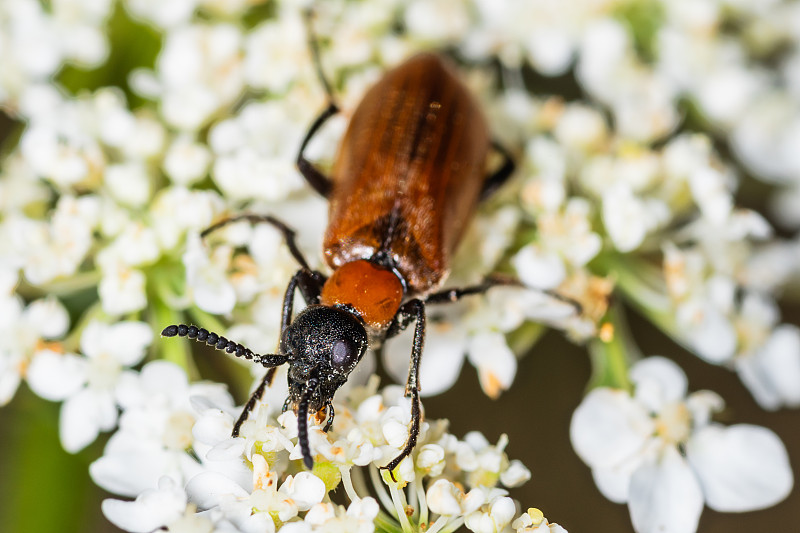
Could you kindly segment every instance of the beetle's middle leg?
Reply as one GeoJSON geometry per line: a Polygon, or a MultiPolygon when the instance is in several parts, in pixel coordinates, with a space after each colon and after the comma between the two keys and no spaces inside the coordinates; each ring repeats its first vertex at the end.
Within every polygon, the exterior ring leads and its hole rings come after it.
{"type": "Polygon", "coordinates": [[[550,297],[565,303],[571,305],[579,315],[583,313],[583,308],[581,304],[574,299],[550,289],[538,289],[524,286],[519,280],[513,277],[498,275],[493,275],[488,277],[481,283],[476,285],[445,290],[429,295],[424,302],[431,304],[453,303],[465,296],[485,293],[491,288],[497,286],[514,286],[540,292],[550,297]]]}
{"type": "Polygon", "coordinates": [[[292,255],[301,267],[309,272],[313,272],[296,242],[296,233],[292,228],[277,218],[270,215],[266,215],[248,214],[243,214],[224,219],[210,226],[201,232],[200,237],[204,238],[225,226],[242,220],[246,220],[254,224],[261,223],[268,223],[277,229],[282,235],[292,255]]]}

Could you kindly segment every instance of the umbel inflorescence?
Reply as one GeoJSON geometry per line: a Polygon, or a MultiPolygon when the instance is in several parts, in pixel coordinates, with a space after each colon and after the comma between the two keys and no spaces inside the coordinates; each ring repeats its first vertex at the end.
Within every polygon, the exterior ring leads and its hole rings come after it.
{"type": "MultiPolygon", "coordinates": [[[[301,466],[295,413],[282,413],[286,378],[281,373],[235,439],[229,433],[239,411],[223,385],[201,380],[188,345],[156,338],[166,324],[196,323],[260,353],[275,353],[283,291],[296,266],[279,233],[267,225],[235,224],[203,240],[200,231],[242,210],[278,216],[295,226],[301,248],[317,269],[328,206],[304,185],[295,167],[296,148],[325,98],[308,49],[303,2],[188,1],[17,1],[0,5],[0,104],[19,129],[7,138],[0,176],[0,402],[9,402],[23,382],[39,396],[60,403],[59,436],[64,449],[75,453],[108,433],[104,452],[89,469],[98,485],[130,501],[106,500],[102,512],[127,531],[397,531],[561,531],[537,510],[519,507],[506,492],[531,477],[526,468],[476,431],[459,438],[448,433],[446,421],[426,419],[416,451],[396,468],[396,482],[379,470],[406,441],[410,410],[400,388],[368,379],[376,364],[370,353],[335,399],[336,421],[327,436],[313,417],[309,435],[315,466],[310,472],[301,466]],[[85,75],[114,70],[119,78],[85,75]]],[[[314,4],[314,24],[323,64],[344,110],[309,148],[309,158],[329,162],[352,110],[365,91],[387,69],[420,50],[449,50],[462,65],[465,79],[484,105],[492,130],[517,155],[517,176],[478,214],[453,262],[449,285],[473,284],[495,271],[515,276],[529,288],[500,287],[430,316],[421,377],[423,395],[445,392],[470,362],[485,393],[496,398],[511,386],[527,386],[516,365],[547,323],[588,348],[602,372],[572,418],[570,434],[576,453],[589,465],[601,492],[612,501],[628,503],[635,531],[695,531],[703,507],[736,512],[768,507],[784,499],[794,485],[786,449],[775,433],[759,426],[718,422],[724,399],[710,391],[690,392],[683,371],[664,358],[641,358],[623,322],[627,304],[705,361],[732,370],[765,410],[800,406],[800,330],[782,318],[777,298],[791,296],[798,279],[800,190],[796,142],[800,115],[797,5],[787,1],[745,3],[728,0],[571,2],[569,8],[546,1],[327,1],[314,4]],[[569,101],[525,85],[523,73],[530,67],[544,77],[571,73],[582,95],[569,101]],[[769,192],[764,213],[741,207],[743,180],[759,180],[769,192]]],[[[383,366],[399,381],[406,377],[411,338],[401,337],[385,345],[383,366]]]]}

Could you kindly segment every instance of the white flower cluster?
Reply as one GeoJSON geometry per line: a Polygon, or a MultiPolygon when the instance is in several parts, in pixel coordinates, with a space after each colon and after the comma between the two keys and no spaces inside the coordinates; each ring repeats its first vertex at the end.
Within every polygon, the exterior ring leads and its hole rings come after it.
{"type": "MultiPolygon", "coordinates": [[[[336,399],[341,410],[328,438],[314,425],[310,438],[318,466],[310,473],[297,470],[296,419],[288,412],[277,421],[265,405],[244,427],[241,439],[227,438],[236,409],[221,386],[189,382],[194,367],[186,344],[176,341],[151,347],[156,361],[136,372],[155,331],[170,323],[193,322],[222,333],[229,318],[228,336],[262,353],[274,350],[285,284],[297,267],[277,231],[266,225],[234,224],[202,241],[198,233],[223,217],[246,210],[281,217],[297,230],[299,245],[318,269],[327,205],[308,190],[294,166],[297,146],[326,101],[308,49],[303,0],[268,3],[249,0],[52,0],[17,0],[0,4],[0,108],[22,126],[0,164],[0,402],[8,403],[23,380],[42,398],[63,402],[59,428],[63,447],[73,453],[118,426],[91,472],[98,484],[136,502],[107,502],[103,509],[121,528],[145,532],[167,525],[171,531],[332,530],[407,529],[425,524],[429,531],[452,531],[462,524],[474,531],[562,531],[533,508],[521,515],[498,483],[514,487],[528,471],[474,433],[459,441],[429,420],[418,448],[397,470],[398,486],[377,473],[408,437],[409,403],[393,388],[336,399]],[[138,51],[109,30],[121,24],[154,32],[162,42],[158,55],[142,68],[115,62],[127,70],[115,87],[93,86],[70,93],[63,76],[102,65],[115,50],[138,51]],[[327,495],[340,479],[351,504],[334,504],[327,495]]],[[[737,162],[772,188],[771,215],[789,233],[800,228],[800,161],[795,148],[800,130],[798,4],[785,0],[747,3],[739,0],[588,0],[572,1],[330,0],[315,3],[314,32],[342,114],[332,119],[308,147],[309,157],[327,163],[360,95],[387,69],[420,49],[447,48],[472,64],[500,58],[503,91],[488,71],[465,67],[465,79],[484,102],[492,129],[516,155],[517,175],[482,210],[466,233],[449,284],[469,285],[498,270],[516,276],[527,288],[500,287],[450,306],[430,309],[420,381],[423,395],[444,392],[457,380],[465,360],[475,367],[484,392],[496,398],[517,379],[517,360],[542,333],[531,320],[557,327],[580,343],[597,337],[623,347],[634,345],[609,309],[611,299],[631,303],[665,332],[707,361],[733,369],[765,410],[800,406],[800,328],[782,321],[777,299],[800,279],[800,240],[777,238],[765,216],[744,207],[737,162]],[[547,76],[572,72],[583,95],[575,100],[532,95],[521,79],[524,64],[547,76]],[[727,161],[714,148],[716,139],[727,143],[736,161],[727,161]]],[[[670,531],[694,531],[703,501],[718,510],[744,510],[771,505],[793,484],[781,451],[770,465],[779,483],[767,495],[730,502],[716,491],[717,470],[783,448],[767,430],[735,426],[724,430],[709,421],[719,402],[704,394],[687,398],[678,378],[662,384],[670,393],[652,392],[646,365],[628,368],[622,356],[616,389],[635,381],[634,396],[604,388],[590,394],[572,422],[576,450],[594,469],[601,491],[615,501],[628,501],[637,531],[655,531],[665,523],[664,504],[677,490],[690,510],[670,531]],[[623,440],[615,455],[597,456],[585,446],[596,437],[583,412],[614,418],[607,400],[642,424],[609,423],[606,444],[623,440]],[[712,458],[702,446],[724,440],[731,455],[712,458]]],[[[384,364],[390,374],[404,381],[411,340],[408,334],[386,344],[384,364]]],[[[266,405],[280,405],[286,392],[276,386],[266,405]]]]}
{"type": "Polygon", "coordinates": [[[173,363],[156,361],[146,364],[140,374],[120,387],[120,428],[107,444],[104,455],[89,468],[94,480],[105,489],[124,496],[136,496],[136,501],[106,500],[102,509],[112,522],[128,531],[145,533],[165,526],[171,531],[198,531],[202,522],[208,530],[245,532],[372,531],[376,523],[404,530],[448,531],[463,525],[478,533],[503,531],[517,515],[515,504],[497,484],[513,488],[530,479],[530,472],[518,461],[509,461],[504,451],[506,437],[493,446],[479,433],[473,431],[462,441],[447,433],[445,421],[424,421],[417,449],[395,469],[396,483],[378,469],[397,454],[407,439],[410,407],[399,386],[389,386],[378,393],[376,377],[365,387],[351,387],[343,400],[336,399],[337,416],[331,431],[326,435],[318,424],[309,429],[315,464],[313,471],[302,471],[302,455],[297,440],[297,418],[291,410],[273,418],[274,406],[263,403],[242,427],[239,438],[229,437],[238,411],[223,388],[214,384],[189,384],[185,373],[173,363]],[[350,503],[346,508],[331,501],[329,493],[341,485],[350,503]]]}
{"type": "Polygon", "coordinates": [[[48,83],[53,75],[67,62],[83,68],[92,68],[100,65],[107,59],[109,44],[103,30],[115,3],[110,0],[55,0],[46,7],[36,0],[21,0],[13,2],[4,2],[0,9],[0,46],[4,59],[0,68],[0,104],[14,112],[26,97],[31,88],[48,83]]]}

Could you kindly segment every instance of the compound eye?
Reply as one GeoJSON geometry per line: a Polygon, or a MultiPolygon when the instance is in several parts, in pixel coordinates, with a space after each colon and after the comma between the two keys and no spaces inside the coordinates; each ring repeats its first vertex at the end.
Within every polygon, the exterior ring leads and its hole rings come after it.
{"type": "Polygon", "coordinates": [[[351,339],[338,339],[332,344],[331,359],[331,363],[334,368],[341,369],[349,368],[355,365],[358,361],[359,351],[351,339]]]}

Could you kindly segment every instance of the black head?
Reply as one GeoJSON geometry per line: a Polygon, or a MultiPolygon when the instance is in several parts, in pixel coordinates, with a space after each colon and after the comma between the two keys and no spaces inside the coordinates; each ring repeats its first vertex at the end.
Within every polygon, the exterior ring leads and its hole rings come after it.
{"type": "Polygon", "coordinates": [[[286,405],[291,405],[298,415],[299,424],[298,429],[300,442],[306,465],[311,469],[312,463],[308,448],[306,424],[302,422],[306,413],[319,411],[330,403],[336,390],[347,381],[348,377],[365,353],[368,345],[368,337],[364,326],[357,316],[344,309],[313,304],[299,313],[291,324],[283,333],[281,340],[281,352],[290,358],[288,375],[289,395],[286,405]]]}

